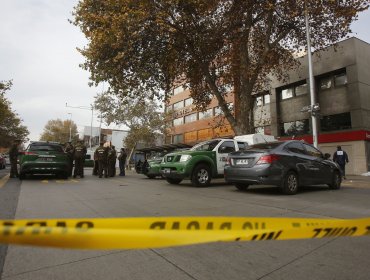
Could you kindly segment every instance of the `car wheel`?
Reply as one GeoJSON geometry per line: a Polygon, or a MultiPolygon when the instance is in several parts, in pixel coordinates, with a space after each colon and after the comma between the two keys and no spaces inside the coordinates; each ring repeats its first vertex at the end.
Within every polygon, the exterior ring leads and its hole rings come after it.
{"type": "Polygon", "coordinates": [[[332,182],[328,185],[330,189],[340,189],[341,185],[341,175],[340,173],[336,171],[333,175],[332,182]]]}
{"type": "Polygon", "coordinates": [[[192,176],[191,181],[193,186],[200,187],[208,186],[210,184],[211,178],[211,173],[210,169],[207,165],[201,164],[197,166],[196,166],[192,174],[192,176]]]}
{"type": "Polygon", "coordinates": [[[238,183],[236,184],[235,185],[235,186],[238,190],[243,191],[247,190],[247,189],[249,186],[249,184],[238,183]]]}
{"type": "Polygon", "coordinates": [[[282,192],[285,194],[292,195],[297,193],[299,185],[299,182],[298,177],[296,173],[292,171],[289,171],[285,176],[281,186],[282,192]]]}
{"type": "Polygon", "coordinates": [[[166,178],[167,182],[171,184],[176,184],[176,185],[180,183],[182,180],[183,179],[168,178],[166,178]]]}

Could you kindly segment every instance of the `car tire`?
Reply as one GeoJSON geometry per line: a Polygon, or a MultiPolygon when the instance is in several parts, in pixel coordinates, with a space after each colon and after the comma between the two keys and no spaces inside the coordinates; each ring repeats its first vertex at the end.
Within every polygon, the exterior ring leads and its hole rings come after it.
{"type": "Polygon", "coordinates": [[[25,174],[23,173],[19,173],[19,180],[24,180],[25,178],[25,174]]]}
{"type": "Polygon", "coordinates": [[[235,184],[235,186],[238,190],[243,191],[247,190],[249,186],[249,184],[240,183],[236,183],[238,184],[235,184]]]}
{"type": "Polygon", "coordinates": [[[333,173],[333,175],[332,182],[329,184],[328,185],[330,189],[340,189],[341,185],[341,174],[337,171],[333,173]]]}
{"type": "Polygon", "coordinates": [[[209,185],[211,181],[211,171],[209,167],[207,165],[203,164],[198,164],[193,171],[191,179],[192,185],[198,187],[204,187],[209,185]]]}
{"type": "Polygon", "coordinates": [[[281,189],[283,193],[289,195],[293,195],[297,193],[298,192],[299,184],[299,179],[297,173],[296,173],[293,171],[289,171],[285,176],[281,186],[281,189]]]}
{"type": "Polygon", "coordinates": [[[170,178],[166,178],[167,182],[171,184],[178,185],[182,180],[183,179],[170,178]]]}

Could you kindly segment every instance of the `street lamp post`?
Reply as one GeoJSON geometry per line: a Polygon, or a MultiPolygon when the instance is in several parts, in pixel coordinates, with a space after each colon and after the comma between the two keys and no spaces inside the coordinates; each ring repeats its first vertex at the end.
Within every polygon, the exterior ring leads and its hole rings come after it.
{"type": "Polygon", "coordinates": [[[312,62],[311,48],[310,29],[309,24],[307,4],[305,2],[305,21],[306,27],[307,49],[308,62],[309,70],[309,76],[310,94],[310,98],[311,104],[310,108],[312,123],[312,127],[313,143],[316,148],[318,147],[318,142],[317,121],[317,115],[316,111],[320,110],[319,104],[317,104],[315,100],[314,81],[312,62]]]}
{"type": "Polygon", "coordinates": [[[92,148],[92,134],[93,118],[93,114],[94,108],[93,110],[93,105],[90,105],[90,107],[86,106],[68,106],[67,102],[66,104],[66,107],[71,108],[78,109],[91,110],[91,122],[90,133],[90,137],[89,141],[90,151],[92,148]]]}
{"type": "Polygon", "coordinates": [[[70,118],[69,133],[69,142],[73,141],[72,140],[71,130],[72,124],[72,113],[68,113],[69,116],[70,114],[70,118]]]}

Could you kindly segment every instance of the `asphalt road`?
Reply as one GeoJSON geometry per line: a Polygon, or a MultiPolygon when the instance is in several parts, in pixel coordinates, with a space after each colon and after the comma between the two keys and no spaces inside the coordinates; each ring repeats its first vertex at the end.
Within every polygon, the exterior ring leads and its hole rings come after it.
{"type": "MultiPolygon", "coordinates": [[[[74,250],[13,246],[0,250],[0,272],[3,264],[1,279],[159,279],[163,280],[184,279],[301,279],[369,279],[370,237],[340,238],[329,239],[219,243],[159,249],[100,251],[74,250]]],[[[33,178],[21,182],[16,179],[10,179],[0,189],[0,219],[43,218],[119,217],[162,216],[209,216],[303,217],[324,218],[349,218],[370,217],[370,181],[346,181],[341,190],[330,190],[326,187],[306,187],[296,196],[283,196],[275,187],[253,187],[245,192],[237,191],[233,186],[224,184],[222,180],[217,180],[212,186],[205,188],[193,188],[188,180],[177,186],[169,185],[166,181],[158,179],[152,180],[128,171],[128,176],[103,179],[88,175],[83,179],[67,180],[59,180],[52,178],[33,178]]]]}

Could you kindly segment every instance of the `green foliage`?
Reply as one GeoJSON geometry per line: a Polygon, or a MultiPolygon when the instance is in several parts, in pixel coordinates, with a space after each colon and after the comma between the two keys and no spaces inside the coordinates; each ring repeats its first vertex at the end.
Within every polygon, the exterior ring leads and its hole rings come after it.
{"type": "Polygon", "coordinates": [[[310,19],[312,42],[313,48],[320,49],[344,38],[349,32],[351,22],[357,18],[358,13],[368,8],[369,0],[327,1],[305,0],[268,0],[264,1],[208,0],[156,0],[152,1],[144,0],[80,0],[74,11],[74,24],[80,27],[89,42],[87,47],[79,50],[86,59],[82,67],[91,73],[91,82],[97,84],[103,81],[109,82],[111,92],[121,99],[143,97],[166,99],[171,93],[171,88],[177,84],[188,84],[197,109],[204,109],[215,97],[236,134],[253,132],[253,94],[263,90],[268,84],[268,77],[274,76],[281,80],[286,78],[285,73],[298,65],[291,54],[306,47],[305,18],[304,13],[306,4],[310,19]],[[228,107],[225,100],[229,84],[233,87],[235,102],[235,115],[228,107]]]}
{"type": "Polygon", "coordinates": [[[140,98],[135,99],[127,98],[123,99],[117,98],[114,94],[104,93],[97,96],[95,102],[95,108],[101,112],[102,116],[108,125],[109,123],[123,124],[128,127],[130,131],[125,141],[125,146],[130,149],[135,147],[136,143],[140,142],[146,145],[155,145],[155,139],[160,135],[165,134],[165,114],[159,111],[160,107],[153,101],[140,98]]]}
{"type": "Polygon", "coordinates": [[[6,92],[10,90],[12,86],[12,81],[0,81],[0,142],[0,147],[8,147],[12,144],[12,140],[19,139],[22,141],[28,141],[27,137],[29,133],[26,126],[22,125],[22,121],[15,112],[11,109],[11,103],[6,97],[6,92]]]}
{"type": "Polygon", "coordinates": [[[70,120],[66,120],[62,121],[61,119],[57,119],[55,120],[49,120],[46,125],[45,124],[44,130],[40,137],[41,142],[42,141],[54,141],[62,143],[65,143],[69,141],[70,132],[71,130],[72,142],[76,143],[78,139],[77,128],[76,124],[72,121],[70,120]]]}

